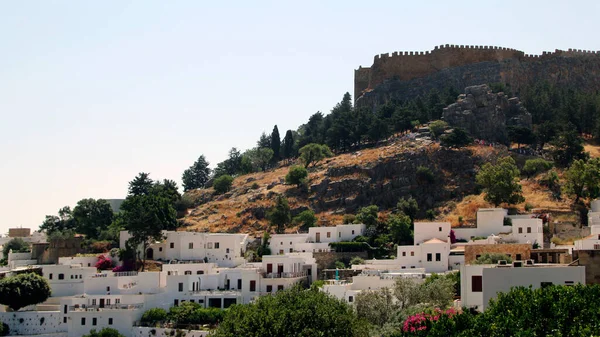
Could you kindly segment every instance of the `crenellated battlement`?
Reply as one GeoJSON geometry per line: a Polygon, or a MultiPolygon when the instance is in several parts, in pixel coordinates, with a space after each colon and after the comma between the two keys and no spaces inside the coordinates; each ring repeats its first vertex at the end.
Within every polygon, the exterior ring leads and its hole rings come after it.
{"type": "Polygon", "coordinates": [[[600,51],[593,51],[574,49],[569,49],[565,51],[557,49],[553,52],[544,52],[540,55],[531,55],[515,49],[497,46],[462,45],[447,44],[436,46],[430,51],[397,51],[375,55],[372,67],[359,67],[355,72],[355,98],[357,98],[364,92],[374,88],[388,79],[395,78],[403,81],[426,76],[443,69],[484,62],[500,62],[511,59],[521,62],[532,62],[555,57],[600,57],[600,51]]]}

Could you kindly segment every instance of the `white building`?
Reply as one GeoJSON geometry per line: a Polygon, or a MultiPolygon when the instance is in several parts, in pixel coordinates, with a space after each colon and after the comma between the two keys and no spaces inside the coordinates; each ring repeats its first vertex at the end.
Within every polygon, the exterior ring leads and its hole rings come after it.
{"type": "Polygon", "coordinates": [[[600,234],[592,234],[579,240],[575,240],[574,243],[574,250],[600,250],[600,234]]]}
{"type": "Polygon", "coordinates": [[[458,227],[453,229],[456,239],[470,240],[476,237],[487,237],[491,235],[499,235],[506,240],[512,240],[518,243],[528,243],[532,244],[537,243],[541,245],[543,242],[543,223],[542,219],[533,218],[531,215],[509,215],[507,210],[500,208],[484,208],[477,211],[476,227],[458,227]],[[505,218],[510,219],[511,225],[505,225],[505,218]]]}
{"type": "Polygon", "coordinates": [[[534,289],[549,285],[572,285],[578,283],[585,284],[585,266],[573,266],[553,264],[534,264],[528,265],[521,262],[514,262],[513,265],[502,266],[500,265],[465,265],[461,267],[461,302],[462,307],[475,308],[480,311],[484,311],[490,299],[495,298],[498,292],[507,292],[513,287],[522,286],[527,287],[531,286],[534,289]]]}
{"type": "MultiPolygon", "coordinates": [[[[167,261],[172,260],[197,261],[203,261],[216,264],[225,267],[234,267],[244,263],[245,259],[244,257],[249,238],[248,234],[205,233],[201,233],[180,231],[164,231],[164,240],[150,244],[146,251],[146,258],[151,259],[167,261]]],[[[130,238],[130,234],[126,231],[122,231],[120,237],[121,248],[125,248],[125,242],[130,238]]]]}
{"type": "Polygon", "coordinates": [[[281,255],[286,253],[295,252],[327,252],[331,251],[329,244],[333,242],[352,241],[356,236],[363,235],[367,225],[361,224],[344,224],[329,227],[310,227],[308,233],[294,234],[273,234],[269,241],[269,246],[272,254],[277,254],[281,255]]]}

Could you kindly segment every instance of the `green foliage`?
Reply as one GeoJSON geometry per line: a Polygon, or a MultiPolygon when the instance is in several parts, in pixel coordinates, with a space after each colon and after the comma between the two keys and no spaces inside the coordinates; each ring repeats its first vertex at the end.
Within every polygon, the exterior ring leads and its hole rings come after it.
{"type": "Polygon", "coordinates": [[[431,209],[430,209],[426,211],[426,218],[431,221],[435,219],[436,218],[436,214],[435,210],[431,209]]]}
{"type": "Polygon", "coordinates": [[[403,213],[396,215],[389,215],[387,223],[388,229],[394,243],[401,245],[409,245],[413,243],[413,233],[411,229],[412,222],[411,218],[403,213]]]}
{"type": "Polygon", "coordinates": [[[305,228],[314,227],[317,221],[317,219],[313,211],[311,210],[305,210],[292,219],[292,223],[295,225],[303,224],[301,226],[305,228]]]}
{"type": "Polygon", "coordinates": [[[344,214],[343,217],[343,224],[351,224],[356,220],[356,216],[353,214],[344,214]]]}
{"type": "Polygon", "coordinates": [[[445,121],[440,120],[436,120],[429,123],[429,129],[431,134],[433,138],[438,139],[444,132],[447,129],[448,125],[445,121]]]}
{"type": "Polygon", "coordinates": [[[441,145],[445,147],[455,148],[459,148],[464,147],[472,143],[473,139],[467,131],[461,128],[455,128],[448,134],[444,135],[440,137],[441,145]]]}
{"type": "Polygon", "coordinates": [[[153,326],[157,323],[166,321],[167,319],[167,311],[161,308],[153,308],[144,312],[143,316],[142,314],[141,322],[146,325],[153,326]]]}
{"type": "Polygon", "coordinates": [[[565,176],[567,181],[566,188],[567,193],[576,196],[576,202],[581,198],[589,198],[594,199],[600,197],[600,158],[595,158],[587,161],[581,160],[575,160],[567,170],[565,176]]]}
{"type": "Polygon", "coordinates": [[[26,252],[30,251],[30,245],[21,238],[13,238],[3,245],[3,252],[4,258],[8,258],[8,255],[11,250],[15,253],[26,252]]]}
{"type": "Polygon", "coordinates": [[[86,235],[86,238],[91,239],[99,239],[102,232],[107,230],[113,219],[113,212],[111,206],[106,200],[89,198],[80,200],[74,208],[72,213],[73,219],[76,224],[76,230],[78,233],[86,235]]]}
{"type": "Polygon", "coordinates": [[[509,126],[507,128],[509,140],[513,143],[517,143],[520,148],[520,144],[532,144],[535,142],[535,138],[534,134],[531,129],[527,127],[517,126],[509,126]]]}
{"type": "Polygon", "coordinates": [[[586,160],[590,157],[588,153],[584,152],[583,141],[572,124],[568,124],[565,128],[551,143],[554,148],[552,152],[552,156],[555,163],[560,167],[567,167],[574,161],[579,159],[582,160],[586,160]]]}
{"type": "Polygon", "coordinates": [[[9,327],[6,323],[0,322],[0,336],[5,336],[9,335],[10,331],[9,327]]]}
{"type": "Polygon", "coordinates": [[[509,263],[512,263],[512,258],[509,256],[505,254],[495,253],[485,253],[478,258],[474,261],[471,263],[476,264],[496,264],[501,260],[506,260],[508,264],[509,263]]]}
{"type": "Polygon", "coordinates": [[[183,183],[184,191],[188,191],[193,189],[204,188],[205,184],[209,180],[211,171],[209,167],[209,163],[204,156],[205,155],[200,155],[198,159],[194,162],[195,163],[183,172],[182,179],[183,183]]]}
{"type": "Polygon", "coordinates": [[[230,190],[234,179],[231,176],[227,175],[222,175],[214,180],[213,185],[214,191],[218,194],[223,194],[229,191],[230,190]]]}
{"type": "Polygon", "coordinates": [[[128,195],[131,196],[147,195],[150,194],[154,184],[153,180],[149,177],[150,173],[140,172],[133,180],[129,182],[128,195]]]}
{"type": "Polygon", "coordinates": [[[350,261],[350,265],[360,265],[364,263],[364,261],[361,257],[357,256],[354,256],[350,261]]]}
{"type": "Polygon", "coordinates": [[[111,328],[104,327],[100,331],[96,331],[96,329],[92,329],[89,334],[83,335],[83,337],[125,337],[124,335],[120,334],[118,330],[111,328]]]}
{"type": "Polygon", "coordinates": [[[320,161],[324,159],[333,155],[331,151],[327,145],[313,143],[306,145],[299,150],[300,158],[304,165],[306,169],[310,165],[315,166],[320,161]]]}
{"type": "Polygon", "coordinates": [[[362,242],[354,242],[356,241],[348,242],[342,241],[340,242],[331,242],[330,241],[329,246],[337,252],[361,252],[365,251],[369,249],[369,247],[366,243],[362,242]]]}
{"type": "Polygon", "coordinates": [[[273,152],[273,161],[277,161],[281,158],[280,149],[281,143],[280,136],[277,125],[275,125],[271,134],[270,141],[270,147],[273,152]]]}
{"type": "Polygon", "coordinates": [[[285,178],[285,180],[287,184],[294,184],[298,186],[296,187],[301,187],[306,181],[307,175],[308,177],[308,172],[305,167],[299,166],[291,166],[285,178]]]}
{"type": "Polygon", "coordinates": [[[547,171],[551,169],[553,165],[553,163],[540,158],[534,159],[527,159],[523,167],[522,172],[529,178],[535,176],[539,174],[547,171]]]}
{"type": "Polygon", "coordinates": [[[344,262],[340,260],[336,260],[334,264],[334,268],[339,269],[346,269],[346,266],[344,262]]]}
{"type": "Polygon", "coordinates": [[[486,163],[478,173],[476,177],[477,183],[483,187],[486,194],[484,199],[498,207],[501,203],[516,204],[524,201],[522,194],[522,189],[518,179],[520,173],[514,161],[511,157],[505,157],[498,160],[497,164],[486,163]]]}
{"type": "Polygon", "coordinates": [[[526,203],[524,207],[526,212],[531,212],[532,209],[533,211],[534,206],[532,204],[528,203],[526,203]]]}
{"type": "Polygon", "coordinates": [[[416,179],[419,184],[431,184],[435,182],[435,178],[434,174],[430,168],[424,166],[420,166],[417,168],[416,175],[416,179]]]}
{"type": "Polygon", "coordinates": [[[166,316],[168,321],[176,325],[186,325],[193,324],[197,325],[202,324],[207,324],[214,325],[222,320],[227,310],[225,310],[214,308],[205,308],[197,303],[188,302],[182,302],[179,306],[174,306],[170,308],[169,312],[166,316]]]}
{"type": "Polygon", "coordinates": [[[39,275],[34,273],[26,273],[0,279],[0,303],[8,306],[12,309],[16,311],[26,306],[40,303],[45,301],[51,294],[51,289],[46,279],[39,275]]]}
{"type": "Polygon", "coordinates": [[[295,156],[295,141],[292,130],[287,130],[283,141],[282,158],[287,159],[291,158],[295,156]]]}
{"type": "Polygon", "coordinates": [[[378,224],[378,214],[379,208],[375,205],[371,205],[366,207],[361,208],[356,216],[354,223],[364,224],[368,227],[375,226],[378,224]]]}
{"type": "MultiPolygon", "coordinates": [[[[273,150],[268,147],[258,147],[246,151],[243,157],[247,157],[251,168],[250,172],[262,170],[262,171],[266,171],[273,157],[273,150]]],[[[242,161],[243,166],[246,171],[248,163],[244,163],[244,161],[242,161]]]]}
{"type": "Polygon", "coordinates": [[[415,221],[414,220],[419,210],[418,203],[412,196],[407,199],[403,198],[398,201],[397,206],[397,210],[402,213],[406,214],[410,219],[411,223],[415,221]]]}
{"type": "Polygon", "coordinates": [[[291,222],[291,216],[290,209],[287,198],[278,194],[275,205],[268,211],[267,216],[270,222],[271,226],[276,226],[277,233],[283,233],[286,225],[291,222]]]}
{"type": "Polygon", "coordinates": [[[245,336],[249,337],[276,336],[367,336],[367,331],[358,319],[351,306],[319,290],[304,290],[297,287],[279,292],[271,296],[262,296],[252,303],[232,306],[216,330],[214,337],[230,337],[245,336]]]}
{"type": "Polygon", "coordinates": [[[271,139],[269,135],[268,135],[264,132],[263,131],[258,141],[257,142],[257,148],[270,148],[271,143],[271,139]]]}
{"type": "Polygon", "coordinates": [[[63,231],[75,230],[76,224],[72,216],[72,211],[69,206],[65,206],[58,211],[58,216],[50,215],[46,215],[44,222],[40,226],[40,230],[45,232],[49,235],[56,231],[62,232],[63,231]]]}

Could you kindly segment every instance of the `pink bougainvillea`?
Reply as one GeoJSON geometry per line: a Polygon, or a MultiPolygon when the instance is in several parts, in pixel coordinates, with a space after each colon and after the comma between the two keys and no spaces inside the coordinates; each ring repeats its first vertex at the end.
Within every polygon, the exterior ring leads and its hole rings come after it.
{"type": "Polygon", "coordinates": [[[434,322],[438,320],[441,315],[446,315],[450,317],[454,316],[458,312],[452,308],[445,311],[439,309],[435,309],[433,313],[420,313],[410,316],[404,321],[403,328],[403,332],[415,332],[427,329],[427,322],[430,321],[434,322]]]}
{"type": "Polygon", "coordinates": [[[99,255],[98,257],[98,261],[95,266],[98,270],[108,270],[112,268],[113,267],[113,263],[111,259],[106,257],[105,255],[99,255]]]}

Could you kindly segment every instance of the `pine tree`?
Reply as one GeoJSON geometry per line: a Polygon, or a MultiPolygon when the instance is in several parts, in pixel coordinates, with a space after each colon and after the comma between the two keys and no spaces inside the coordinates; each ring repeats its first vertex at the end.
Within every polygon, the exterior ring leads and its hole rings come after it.
{"type": "Polygon", "coordinates": [[[273,151],[273,159],[272,157],[273,162],[274,162],[278,161],[281,157],[280,156],[280,149],[281,143],[280,136],[277,125],[275,125],[271,134],[270,141],[270,147],[273,151]]]}

